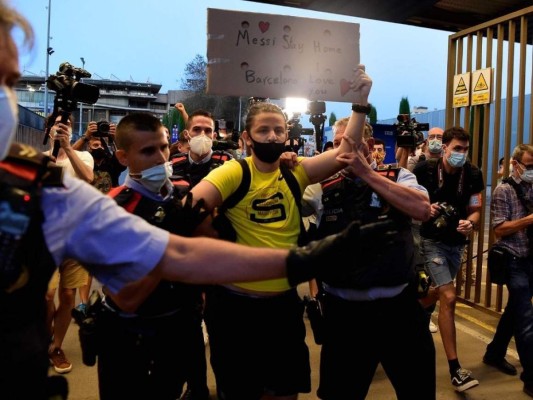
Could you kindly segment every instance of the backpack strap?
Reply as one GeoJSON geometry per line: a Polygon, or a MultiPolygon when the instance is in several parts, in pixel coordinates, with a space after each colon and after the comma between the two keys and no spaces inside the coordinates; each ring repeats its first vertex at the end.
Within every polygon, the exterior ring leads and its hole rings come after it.
{"type": "Polygon", "coordinates": [[[533,211],[533,204],[526,199],[522,188],[520,184],[515,181],[512,177],[507,177],[502,180],[502,182],[507,183],[511,186],[512,186],[516,193],[518,198],[528,213],[532,213],[533,211]]]}
{"type": "Polygon", "coordinates": [[[241,166],[243,172],[243,176],[240,184],[236,191],[234,192],[225,200],[220,208],[222,210],[226,210],[232,208],[241,201],[249,190],[251,179],[251,175],[249,167],[245,159],[240,159],[236,161],[238,161],[241,166]]]}
{"type": "Polygon", "coordinates": [[[302,204],[301,206],[302,195],[301,190],[297,181],[294,175],[288,167],[284,164],[280,164],[280,169],[283,177],[287,183],[298,208],[300,216],[300,234],[298,238],[298,245],[302,246],[308,243],[307,232],[303,223],[302,214],[302,204]]]}

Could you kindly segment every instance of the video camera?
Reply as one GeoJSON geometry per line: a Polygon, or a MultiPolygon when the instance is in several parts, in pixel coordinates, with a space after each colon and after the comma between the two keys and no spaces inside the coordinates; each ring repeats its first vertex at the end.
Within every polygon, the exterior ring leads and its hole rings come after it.
{"type": "MultiPolygon", "coordinates": [[[[71,112],[76,110],[78,101],[89,104],[95,104],[99,97],[99,88],[96,86],[79,82],[81,78],[87,78],[92,76],[89,72],[81,68],[73,67],[68,61],[60,64],[58,72],[49,76],[46,82],[47,88],[56,92],[54,103],[54,109],[46,127],[43,145],[47,144],[50,131],[55,122],[57,116],[61,115],[61,123],[67,123],[71,112]]],[[[59,140],[54,142],[53,156],[56,157],[59,151],[59,140]]]]}
{"type": "Polygon", "coordinates": [[[289,139],[300,139],[301,135],[311,135],[315,132],[310,128],[303,128],[300,122],[301,113],[295,112],[290,120],[288,120],[289,130],[289,139]]]}
{"type": "Polygon", "coordinates": [[[398,123],[396,124],[396,143],[398,147],[415,148],[423,143],[425,139],[422,131],[429,131],[429,123],[417,123],[416,118],[410,118],[410,114],[399,114],[397,117],[398,123]]]}

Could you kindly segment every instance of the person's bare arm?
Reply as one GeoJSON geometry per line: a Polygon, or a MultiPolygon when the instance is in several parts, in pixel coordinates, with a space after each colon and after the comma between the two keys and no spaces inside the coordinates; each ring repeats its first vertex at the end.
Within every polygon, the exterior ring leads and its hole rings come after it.
{"type": "Polygon", "coordinates": [[[504,222],[495,227],[494,230],[495,235],[500,238],[503,237],[508,236],[517,232],[525,229],[533,223],[533,213],[519,219],[504,222]]]}
{"type": "Polygon", "coordinates": [[[170,235],[168,245],[162,258],[154,269],[141,280],[127,284],[117,294],[111,295],[113,299],[121,309],[127,312],[133,312],[145,301],[147,296],[162,279],[193,284],[218,284],[279,278],[286,276],[286,261],[289,249],[256,248],[240,245],[230,242],[202,237],[196,238],[187,238],[174,235],[170,235]]]}
{"type": "MultiPolygon", "coordinates": [[[[316,156],[304,159],[302,164],[311,182],[316,183],[330,176],[341,169],[344,165],[335,158],[340,154],[352,151],[352,144],[342,140],[340,146],[336,149],[322,153],[316,156]]],[[[368,98],[372,84],[371,78],[366,74],[364,65],[360,64],[354,71],[354,76],[351,87],[355,94],[353,102],[363,106],[368,106],[368,98]]],[[[354,140],[355,143],[360,144],[362,140],[366,118],[366,114],[352,111],[344,135],[354,140]]]]}
{"type": "MultiPolygon", "coordinates": [[[[349,153],[344,153],[338,156],[338,160],[342,162],[356,175],[362,179],[371,186],[373,190],[377,193],[392,206],[409,216],[420,221],[427,221],[430,217],[430,203],[427,193],[397,183],[379,174],[371,168],[365,155],[360,150],[349,153]]],[[[348,138],[347,142],[351,142],[348,138]]]]}
{"type": "Polygon", "coordinates": [[[189,118],[185,108],[184,104],[179,102],[175,104],[175,108],[179,111],[183,119],[185,124],[187,124],[188,118],[189,118]]]}

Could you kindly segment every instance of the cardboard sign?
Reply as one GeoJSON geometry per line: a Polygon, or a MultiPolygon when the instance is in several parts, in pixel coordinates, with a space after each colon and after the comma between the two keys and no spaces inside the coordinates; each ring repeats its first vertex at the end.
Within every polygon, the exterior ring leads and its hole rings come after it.
{"type": "Polygon", "coordinates": [[[353,70],[359,63],[359,24],[278,15],[242,12],[214,9],[208,9],[208,34],[207,53],[208,65],[207,94],[272,98],[301,97],[311,100],[353,102],[351,84],[353,77],[353,70]]]}

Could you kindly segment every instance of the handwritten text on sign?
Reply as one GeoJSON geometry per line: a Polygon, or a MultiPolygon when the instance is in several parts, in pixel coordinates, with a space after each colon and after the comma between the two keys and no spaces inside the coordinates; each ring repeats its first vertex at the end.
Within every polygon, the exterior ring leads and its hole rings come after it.
{"type": "Polygon", "coordinates": [[[208,94],[275,98],[302,97],[313,100],[352,102],[353,92],[350,88],[354,68],[359,64],[359,24],[277,15],[241,12],[215,9],[208,9],[208,73],[207,90],[208,94]]]}

